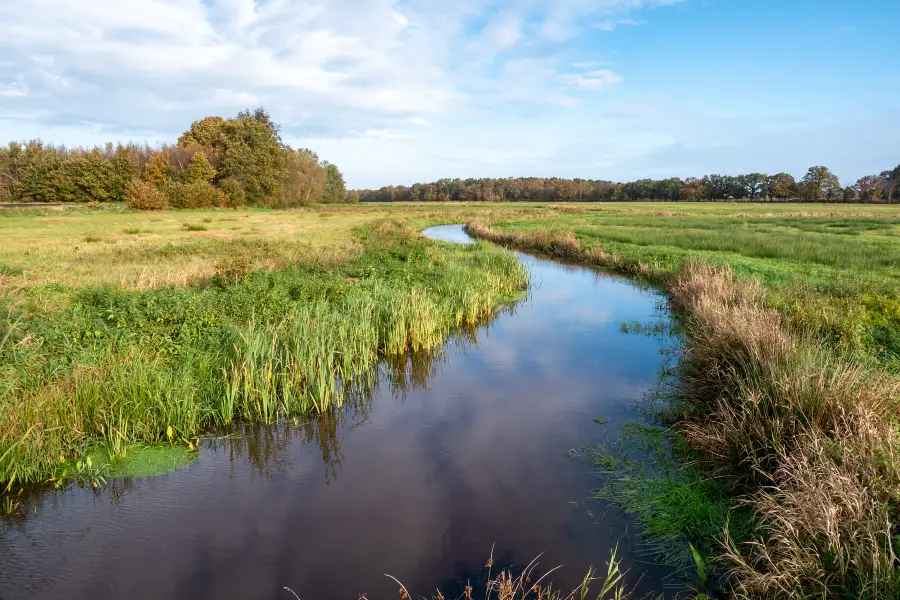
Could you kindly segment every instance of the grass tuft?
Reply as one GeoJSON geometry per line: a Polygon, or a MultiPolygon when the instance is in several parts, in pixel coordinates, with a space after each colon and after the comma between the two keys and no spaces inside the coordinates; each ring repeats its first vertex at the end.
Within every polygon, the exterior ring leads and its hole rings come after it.
{"type": "MultiPolygon", "coordinates": [[[[570,591],[555,589],[549,576],[560,567],[549,569],[542,576],[537,573],[539,556],[534,559],[520,572],[515,573],[510,569],[494,569],[493,550],[485,565],[486,581],[483,590],[476,591],[470,582],[465,586],[463,593],[455,600],[472,600],[474,596],[482,597],[486,600],[523,600],[530,598],[537,600],[586,600],[589,596],[596,600],[626,600],[631,597],[633,592],[628,589],[625,580],[627,573],[621,570],[621,563],[617,556],[617,549],[613,549],[604,571],[598,571],[592,567],[588,569],[581,583],[570,591]]],[[[399,585],[398,592],[401,600],[410,600],[412,597],[408,589],[396,578],[391,575],[385,575],[399,585]]],[[[431,600],[447,600],[439,590],[431,600]]],[[[283,588],[292,594],[297,595],[289,588],[283,588]]]]}

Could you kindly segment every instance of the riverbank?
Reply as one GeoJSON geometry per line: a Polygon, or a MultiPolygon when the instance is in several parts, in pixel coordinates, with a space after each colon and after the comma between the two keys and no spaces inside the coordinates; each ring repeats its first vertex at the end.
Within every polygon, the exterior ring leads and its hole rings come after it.
{"type": "MultiPolygon", "coordinates": [[[[722,562],[731,572],[735,594],[749,598],[819,598],[829,595],[859,598],[896,598],[900,590],[895,534],[900,484],[896,421],[900,388],[896,375],[886,371],[897,359],[868,340],[824,336],[821,314],[805,320],[778,310],[780,289],[763,287],[756,278],[735,275],[735,267],[688,258],[692,250],[672,251],[670,231],[658,231],[662,246],[644,246],[614,253],[596,241],[595,231],[577,228],[570,213],[550,227],[547,222],[513,221],[494,226],[475,221],[468,226],[470,234],[516,249],[539,252],[566,260],[653,278],[668,289],[674,306],[683,317],[686,354],[682,362],[675,429],[685,442],[691,457],[716,477],[740,503],[749,505],[755,515],[752,537],[740,545],[723,538],[722,562]]],[[[879,273],[858,273],[860,280],[893,277],[889,265],[879,273]]],[[[897,332],[888,324],[883,339],[893,340],[897,332]]],[[[882,301],[895,301],[889,294],[882,301]]]]}

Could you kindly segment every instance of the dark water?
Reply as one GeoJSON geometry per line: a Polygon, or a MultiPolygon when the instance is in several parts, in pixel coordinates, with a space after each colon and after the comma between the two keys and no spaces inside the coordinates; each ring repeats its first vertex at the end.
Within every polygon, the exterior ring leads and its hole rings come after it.
{"type": "MultiPolygon", "coordinates": [[[[291,586],[302,599],[393,598],[398,586],[383,574],[396,575],[416,597],[441,589],[452,598],[468,578],[476,582],[493,544],[497,562],[522,566],[540,553],[542,569],[565,565],[552,576],[559,585],[575,585],[590,564],[602,567],[616,544],[634,582],[641,573],[639,592],[664,591],[664,571],[640,559],[638,529],[618,511],[586,498],[597,482],[586,464],[567,456],[568,450],[593,444],[618,423],[640,418],[633,406],[656,381],[664,340],[621,332],[621,322],[658,319],[660,298],[621,279],[522,255],[532,277],[532,296],[492,321],[449,344],[441,356],[410,360],[406,377],[384,378],[370,401],[331,421],[248,427],[231,439],[207,441],[199,461],[179,472],[152,479],[114,482],[98,492],[78,488],[42,494],[26,503],[27,517],[0,520],[0,598],[191,599],[293,598],[281,588],[291,586]],[[611,420],[606,426],[593,422],[595,416],[611,420]]],[[[460,226],[434,228],[424,233],[439,240],[468,241],[460,226]]]]}

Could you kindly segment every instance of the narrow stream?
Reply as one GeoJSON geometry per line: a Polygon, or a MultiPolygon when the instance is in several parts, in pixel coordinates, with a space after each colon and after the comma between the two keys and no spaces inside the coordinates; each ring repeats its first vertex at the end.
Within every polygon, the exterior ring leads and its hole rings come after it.
{"type": "MultiPolygon", "coordinates": [[[[540,553],[542,569],[565,565],[551,577],[561,587],[576,585],[590,564],[602,569],[616,545],[633,584],[640,578],[636,595],[664,592],[668,572],[641,558],[639,528],[618,510],[587,498],[597,481],[586,464],[567,455],[570,449],[591,445],[619,424],[642,418],[635,405],[656,382],[666,339],[622,333],[621,322],[658,320],[661,297],[620,278],[519,254],[531,272],[531,297],[453,342],[437,358],[409,360],[407,378],[384,378],[369,401],[328,422],[245,427],[229,439],[207,441],[197,462],[178,472],[152,479],[116,481],[98,491],[76,487],[42,494],[26,503],[24,518],[0,519],[0,599],[292,599],[284,585],[304,599],[396,598],[397,585],[383,574],[396,575],[416,598],[439,590],[454,599],[468,580],[476,584],[493,545],[496,564],[523,566],[540,553]]],[[[460,225],[427,229],[424,234],[439,241],[470,242],[460,225]]]]}

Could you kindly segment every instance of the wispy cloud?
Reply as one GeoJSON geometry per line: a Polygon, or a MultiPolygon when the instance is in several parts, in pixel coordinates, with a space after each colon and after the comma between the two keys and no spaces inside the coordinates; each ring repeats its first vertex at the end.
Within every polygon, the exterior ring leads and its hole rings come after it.
{"type": "Polygon", "coordinates": [[[583,90],[598,90],[605,87],[621,83],[624,79],[618,74],[609,70],[591,70],[582,74],[572,73],[562,74],[561,77],[570,87],[583,90]]]}
{"type": "Polygon", "coordinates": [[[618,27],[624,25],[639,25],[643,22],[627,18],[613,19],[615,18],[609,18],[601,21],[593,25],[593,28],[605,31],[612,31],[618,27]]]}
{"type": "Polygon", "coordinates": [[[286,140],[314,144],[329,140],[377,139],[400,143],[426,132],[437,137],[445,124],[478,121],[485,132],[510,112],[529,115],[577,108],[587,95],[623,83],[623,76],[606,68],[609,63],[572,57],[571,42],[603,29],[637,22],[633,15],[646,8],[668,4],[678,0],[468,0],[435,3],[428,0],[331,0],[326,3],[241,0],[33,0],[0,3],[0,121],[12,136],[41,138],[61,143],[91,143],[104,139],[171,140],[194,119],[209,114],[230,115],[243,108],[264,105],[282,125],[286,140]]]}

